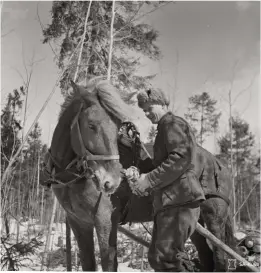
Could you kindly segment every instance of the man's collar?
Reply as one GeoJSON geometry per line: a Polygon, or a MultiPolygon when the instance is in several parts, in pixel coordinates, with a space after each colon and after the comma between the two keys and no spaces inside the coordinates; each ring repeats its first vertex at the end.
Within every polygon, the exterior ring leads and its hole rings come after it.
{"type": "Polygon", "coordinates": [[[162,124],[167,117],[169,115],[173,115],[171,111],[168,111],[168,112],[164,114],[161,118],[158,123],[157,128],[162,124]]]}

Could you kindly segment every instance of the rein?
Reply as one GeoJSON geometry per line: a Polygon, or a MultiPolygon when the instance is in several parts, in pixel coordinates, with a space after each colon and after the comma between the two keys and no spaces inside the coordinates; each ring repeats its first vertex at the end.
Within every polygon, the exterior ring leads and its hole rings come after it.
{"type": "Polygon", "coordinates": [[[57,161],[53,156],[50,149],[48,151],[49,158],[47,163],[46,161],[44,169],[48,175],[49,179],[43,183],[50,186],[51,184],[53,188],[70,187],[78,181],[83,178],[90,178],[94,179],[99,180],[92,168],[88,165],[88,161],[98,161],[103,160],[101,161],[112,160],[119,160],[120,158],[119,154],[113,155],[94,155],[87,149],[85,147],[82,137],[79,124],[79,117],[83,108],[84,103],[82,101],[80,107],[71,125],[71,138],[74,138],[76,145],[79,145],[76,147],[77,153],[76,151],[77,156],[67,165],[65,169],[62,169],[60,165],[57,161]],[[65,183],[55,178],[60,174],[65,172],[75,176],[75,178],[65,183]],[[56,173],[55,167],[62,171],[56,173]],[[71,168],[76,165],[76,170],[71,168]],[[51,158],[51,162],[49,162],[51,158]]]}

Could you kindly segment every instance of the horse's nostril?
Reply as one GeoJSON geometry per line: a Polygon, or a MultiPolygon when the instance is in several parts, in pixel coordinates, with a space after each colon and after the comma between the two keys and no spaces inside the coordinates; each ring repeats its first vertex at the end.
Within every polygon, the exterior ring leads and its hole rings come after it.
{"type": "Polygon", "coordinates": [[[111,188],[110,183],[111,182],[107,181],[104,183],[104,187],[105,191],[109,191],[111,188]]]}

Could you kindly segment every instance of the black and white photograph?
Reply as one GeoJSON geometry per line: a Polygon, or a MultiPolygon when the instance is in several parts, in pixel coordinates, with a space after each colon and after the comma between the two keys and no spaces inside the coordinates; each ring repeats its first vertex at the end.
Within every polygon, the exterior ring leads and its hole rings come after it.
{"type": "Polygon", "coordinates": [[[30,271],[189,272],[261,272],[260,187],[260,135],[261,131],[260,66],[260,1],[97,1],[18,1],[1,0],[1,248],[1,271],[30,271]]]}

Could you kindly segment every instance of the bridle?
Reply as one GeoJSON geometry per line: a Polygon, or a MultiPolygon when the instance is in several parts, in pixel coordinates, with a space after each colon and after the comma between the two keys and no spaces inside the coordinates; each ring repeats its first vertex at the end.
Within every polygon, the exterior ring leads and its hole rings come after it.
{"type": "Polygon", "coordinates": [[[65,169],[61,168],[60,164],[57,161],[52,154],[50,148],[48,151],[49,156],[47,160],[44,164],[44,172],[50,177],[45,181],[42,184],[56,188],[66,187],[70,187],[83,178],[91,179],[99,181],[99,179],[93,170],[88,164],[89,161],[95,161],[119,160],[120,158],[119,154],[111,155],[96,155],[91,153],[85,146],[82,137],[79,124],[79,117],[82,111],[85,102],[81,102],[80,107],[71,125],[71,136],[75,137],[75,141],[79,146],[77,150],[77,156],[67,165],[65,169]],[[69,174],[75,176],[75,177],[67,182],[64,182],[56,177],[60,175],[65,172],[69,174]],[[56,169],[62,170],[60,172],[56,172],[56,169]]]}

